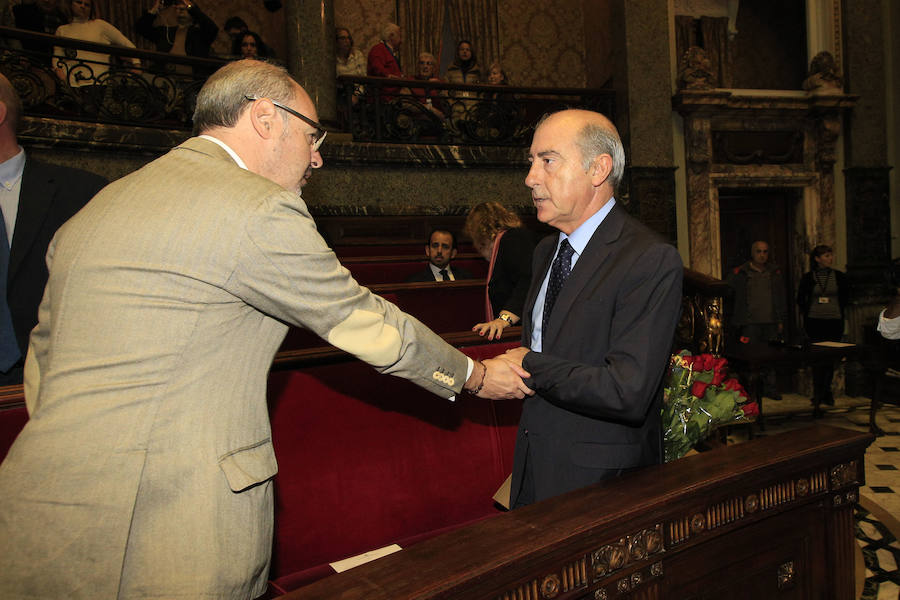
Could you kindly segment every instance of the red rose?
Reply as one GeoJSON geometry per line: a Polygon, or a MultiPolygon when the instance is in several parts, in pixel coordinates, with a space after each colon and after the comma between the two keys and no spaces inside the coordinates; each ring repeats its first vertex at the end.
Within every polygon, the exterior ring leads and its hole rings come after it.
{"type": "Polygon", "coordinates": [[[700,381],[696,381],[692,384],[691,391],[692,395],[698,398],[703,398],[706,392],[706,390],[709,384],[705,382],[700,381]]]}
{"type": "Polygon", "coordinates": [[[716,371],[714,369],[714,372],[711,383],[713,385],[720,385],[724,380],[726,375],[724,371],[720,370],[716,371]]]}
{"type": "Polygon", "coordinates": [[[685,355],[681,357],[681,359],[685,367],[690,366],[693,362],[695,358],[694,356],[690,355],[685,355]]]}
{"type": "Polygon", "coordinates": [[[697,356],[696,355],[693,365],[696,372],[706,371],[710,369],[709,362],[710,364],[710,354],[702,354],[697,356]]]}
{"type": "Polygon", "coordinates": [[[740,336],[739,341],[744,344],[748,344],[750,340],[749,337],[745,336],[740,336]]]}
{"type": "Polygon", "coordinates": [[[723,358],[714,358],[712,362],[712,369],[717,373],[721,372],[725,372],[727,364],[727,359],[723,358]]]}
{"type": "Polygon", "coordinates": [[[738,391],[742,389],[742,387],[739,382],[736,378],[730,378],[724,381],[723,386],[726,390],[731,390],[738,391]]]}
{"type": "Polygon", "coordinates": [[[756,402],[749,402],[740,406],[743,412],[745,417],[753,417],[759,415],[759,410],[758,406],[756,402]]]}

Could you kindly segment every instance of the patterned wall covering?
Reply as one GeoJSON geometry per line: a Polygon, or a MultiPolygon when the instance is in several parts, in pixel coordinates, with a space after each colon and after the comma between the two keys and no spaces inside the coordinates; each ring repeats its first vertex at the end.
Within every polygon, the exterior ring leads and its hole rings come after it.
{"type": "Polygon", "coordinates": [[[585,73],[584,31],[581,25],[584,21],[581,0],[561,0],[548,4],[536,3],[517,0],[499,2],[502,61],[513,85],[559,87],[584,87],[586,82],[585,73]]]}
{"type": "MultiPolygon", "coordinates": [[[[503,65],[514,86],[581,87],[585,86],[584,31],[580,25],[583,21],[582,0],[561,0],[551,5],[542,6],[521,0],[504,0],[499,3],[500,44],[503,65]]],[[[334,0],[335,25],[350,28],[356,45],[365,55],[370,47],[379,41],[382,24],[396,18],[395,0],[334,0]]]]}

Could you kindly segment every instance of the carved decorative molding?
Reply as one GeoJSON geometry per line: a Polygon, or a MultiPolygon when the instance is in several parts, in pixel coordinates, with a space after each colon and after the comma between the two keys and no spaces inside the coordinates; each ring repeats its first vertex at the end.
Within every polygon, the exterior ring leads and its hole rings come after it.
{"type": "Polygon", "coordinates": [[[675,110],[683,116],[687,173],[687,201],[690,250],[690,268],[714,277],[722,277],[718,196],[721,188],[801,188],[804,200],[800,220],[807,230],[800,236],[805,240],[833,241],[835,228],[834,191],[834,166],[842,113],[854,105],[857,97],[839,93],[813,94],[796,91],[766,95],[716,89],[712,90],[682,90],[672,98],[675,110]]]}
{"type": "Polygon", "coordinates": [[[855,502],[858,498],[859,464],[856,460],[832,466],[829,470],[816,471],[808,475],[776,482],[744,495],[732,497],[717,503],[692,511],[688,514],[665,524],[668,547],[680,545],[722,527],[782,506],[835,492],[830,498],[835,507],[855,502]]]}

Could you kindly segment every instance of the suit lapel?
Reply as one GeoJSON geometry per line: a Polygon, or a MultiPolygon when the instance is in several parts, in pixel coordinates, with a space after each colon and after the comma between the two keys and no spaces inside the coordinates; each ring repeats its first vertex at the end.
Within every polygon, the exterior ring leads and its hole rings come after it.
{"type": "Polygon", "coordinates": [[[9,277],[12,280],[32,245],[50,211],[51,206],[58,191],[58,184],[51,178],[46,176],[40,168],[40,163],[36,163],[31,159],[26,159],[21,185],[20,198],[12,244],[10,250],[9,277]]]}
{"type": "Polygon", "coordinates": [[[548,331],[543,333],[545,344],[544,350],[551,348],[562,325],[587,283],[594,279],[615,248],[615,242],[621,237],[626,215],[620,205],[616,204],[594,233],[575,265],[559,293],[548,324],[548,331]]]}
{"type": "Polygon", "coordinates": [[[546,275],[555,252],[558,235],[552,235],[553,243],[548,243],[544,245],[539,245],[535,252],[537,269],[533,271],[529,289],[521,317],[523,320],[522,341],[522,345],[527,347],[530,346],[533,327],[533,323],[531,318],[537,295],[544,279],[546,275]],[[538,251],[542,252],[541,256],[537,256],[538,251]]]}

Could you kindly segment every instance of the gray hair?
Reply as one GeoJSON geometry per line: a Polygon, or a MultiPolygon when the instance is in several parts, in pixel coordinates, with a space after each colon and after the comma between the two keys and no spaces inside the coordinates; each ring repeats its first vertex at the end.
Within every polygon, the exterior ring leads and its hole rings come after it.
{"type": "MultiPolygon", "coordinates": [[[[216,127],[233,127],[249,104],[245,96],[270,99],[284,104],[290,104],[295,97],[295,81],[284,68],[265,62],[249,59],[230,63],[217,70],[206,82],[198,94],[193,119],[195,136],[216,127]]],[[[285,112],[281,118],[287,123],[289,115],[285,112]]]]}
{"type": "Polygon", "coordinates": [[[18,124],[23,111],[22,101],[10,81],[0,73],[0,102],[6,105],[7,113],[6,119],[9,121],[13,132],[17,131],[18,124]]]}
{"type": "Polygon", "coordinates": [[[387,23],[384,27],[382,31],[382,39],[387,40],[394,31],[399,31],[400,28],[399,25],[392,23],[387,23]]]}
{"type": "MultiPolygon", "coordinates": [[[[612,122],[606,124],[588,123],[579,131],[574,142],[581,152],[582,158],[582,166],[585,171],[589,170],[595,157],[602,154],[608,154],[612,159],[612,167],[609,178],[614,193],[623,177],[625,165],[625,157],[624,148],[617,130],[612,122]]],[[[557,113],[547,113],[542,116],[535,126],[535,131],[551,116],[557,113]]]]}

